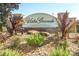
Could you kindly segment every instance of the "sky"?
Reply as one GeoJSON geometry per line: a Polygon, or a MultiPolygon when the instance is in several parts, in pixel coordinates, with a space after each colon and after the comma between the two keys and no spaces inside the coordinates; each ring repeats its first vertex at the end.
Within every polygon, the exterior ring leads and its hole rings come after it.
{"type": "Polygon", "coordinates": [[[17,10],[12,11],[12,13],[20,13],[27,16],[33,13],[47,13],[57,17],[57,13],[61,12],[65,12],[67,10],[69,13],[69,17],[77,17],[77,20],[79,20],[79,3],[22,3],[19,5],[19,9],[17,10]]]}

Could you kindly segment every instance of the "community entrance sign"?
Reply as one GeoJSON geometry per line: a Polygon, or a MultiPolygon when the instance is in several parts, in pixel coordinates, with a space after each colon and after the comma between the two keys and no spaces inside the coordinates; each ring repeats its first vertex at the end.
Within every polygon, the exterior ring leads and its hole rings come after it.
{"type": "Polygon", "coordinates": [[[25,22],[22,27],[25,28],[38,28],[42,29],[49,28],[53,28],[55,31],[56,29],[55,28],[58,28],[58,24],[56,20],[57,20],[56,17],[53,16],[49,14],[43,13],[34,13],[36,14],[32,14],[28,16],[24,19],[25,21],[25,22]]]}
{"type": "Polygon", "coordinates": [[[23,27],[32,28],[48,28],[51,27],[49,28],[54,27],[58,27],[58,23],[57,25],[56,18],[54,16],[44,13],[34,13],[36,14],[32,14],[26,17],[25,20],[25,25],[24,23],[23,27]]]}

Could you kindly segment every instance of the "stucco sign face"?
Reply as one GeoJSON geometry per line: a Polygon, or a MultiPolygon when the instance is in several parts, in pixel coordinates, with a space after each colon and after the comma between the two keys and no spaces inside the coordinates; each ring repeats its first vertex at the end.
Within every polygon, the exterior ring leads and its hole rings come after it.
{"type": "Polygon", "coordinates": [[[47,28],[58,27],[58,25],[56,21],[56,18],[54,16],[44,13],[34,13],[36,14],[32,14],[28,16],[23,20],[25,20],[25,24],[24,22],[23,27],[28,28],[47,28]]]}

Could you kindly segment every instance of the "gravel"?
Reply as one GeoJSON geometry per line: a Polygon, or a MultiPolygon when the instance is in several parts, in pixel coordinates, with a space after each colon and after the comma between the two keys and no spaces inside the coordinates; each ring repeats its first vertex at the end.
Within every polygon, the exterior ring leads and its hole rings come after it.
{"type": "Polygon", "coordinates": [[[51,41],[50,43],[43,46],[39,47],[32,51],[26,54],[29,56],[48,56],[51,51],[52,51],[53,47],[52,43],[53,44],[51,41]]]}

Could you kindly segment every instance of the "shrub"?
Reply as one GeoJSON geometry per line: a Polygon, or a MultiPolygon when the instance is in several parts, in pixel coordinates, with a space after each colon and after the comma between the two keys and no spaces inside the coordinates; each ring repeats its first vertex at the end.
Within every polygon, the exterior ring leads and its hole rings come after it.
{"type": "Polygon", "coordinates": [[[0,51],[0,56],[19,56],[20,55],[18,51],[16,50],[9,49],[5,49],[0,51]]]}
{"type": "Polygon", "coordinates": [[[28,38],[27,39],[27,43],[30,45],[37,46],[41,46],[44,42],[44,37],[38,33],[35,33],[31,34],[32,35],[28,38]]]}
{"type": "Polygon", "coordinates": [[[69,50],[67,49],[64,50],[63,46],[62,48],[60,47],[58,47],[56,48],[52,51],[53,52],[49,54],[52,56],[69,56],[70,54],[69,50]]]}
{"type": "Polygon", "coordinates": [[[63,40],[65,41],[60,42],[58,46],[63,47],[61,48],[66,49],[68,45],[68,44],[67,40],[63,40]]]}
{"type": "Polygon", "coordinates": [[[71,55],[69,50],[67,48],[67,41],[65,39],[64,41],[61,45],[60,43],[57,47],[56,46],[54,50],[53,48],[53,51],[49,54],[52,56],[67,56],[71,55]]]}

